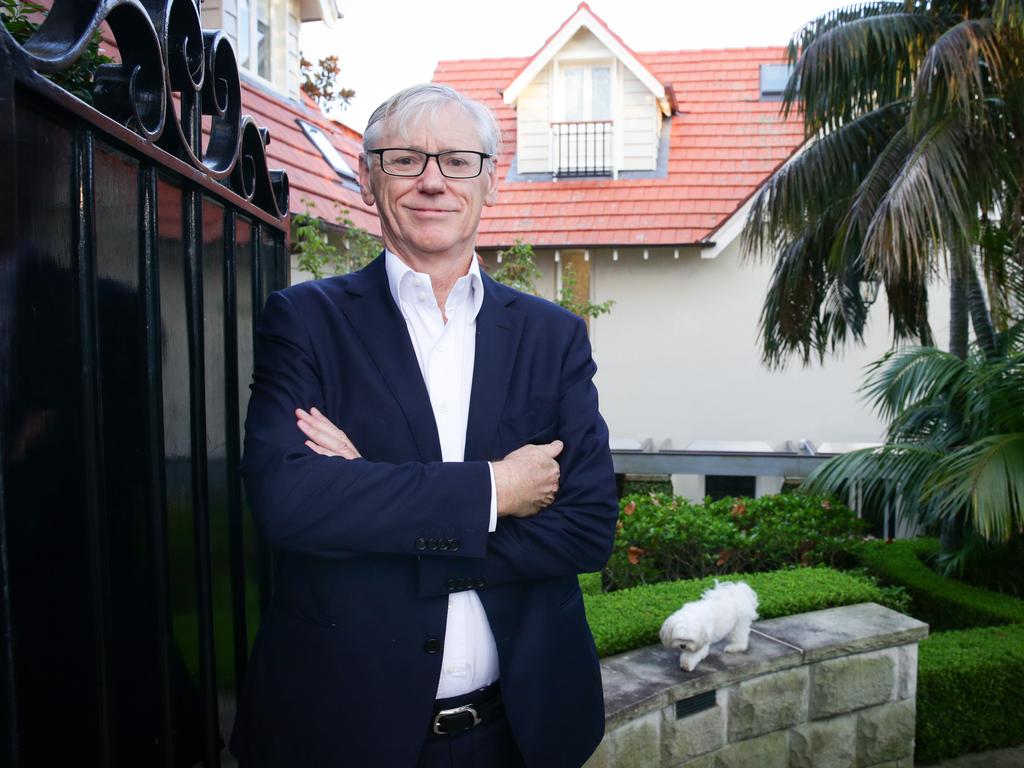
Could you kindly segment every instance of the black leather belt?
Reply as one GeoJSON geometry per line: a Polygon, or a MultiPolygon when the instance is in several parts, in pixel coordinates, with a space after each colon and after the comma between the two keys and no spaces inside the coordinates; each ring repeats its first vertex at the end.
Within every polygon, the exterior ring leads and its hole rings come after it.
{"type": "Polygon", "coordinates": [[[435,708],[428,733],[432,736],[443,736],[461,733],[481,724],[492,721],[502,714],[504,709],[499,686],[497,682],[475,693],[469,702],[445,708],[439,705],[435,708]]]}

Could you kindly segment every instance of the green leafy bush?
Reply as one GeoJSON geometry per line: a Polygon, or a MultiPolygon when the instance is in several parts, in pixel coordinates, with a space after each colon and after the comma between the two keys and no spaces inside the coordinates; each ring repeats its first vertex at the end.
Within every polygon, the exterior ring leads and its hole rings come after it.
{"type": "Polygon", "coordinates": [[[938,540],[922,538],[889,542],[873,542],[863,547],[861,554],[864,565],[885,584],[892,584],[904,587],[911,597],[910,612],[917,618],[928,623],[933,631],[953,630],[1024,622],[1024,599],[975,587],[937,573],[924,562],[939,551],[938,540]]]}
{"type": "Polygon", "coordinates": [[[600,594],[602,591],[602,580],[600,571],[595,573],[580,574],[578,578],[581,590],[584,595],[600,594]]]}
{"type": "MultiPolygon", "coordinates": [[[[610,655],[657,642],[659,629],[665,618],[686,602],[698,599],[704,590],[714,585],[714,578],[656,583],[602,594],[584,594],[586,613],[600,657],[610,655]]],[[[759,597],[759,616],[764,619],[863,602],[877,602],[885,604],[885,593],[868,578],[820,567],[747,574],[724,581],[741,580],[749,584],[759,597]]]]}
{"type": "Polygon", "coordinates": [[[1024,678],[1024,625],[1015,625],[944,632],[931,636],[921,643],[919,650],[917,705],[916,760],[928,763],[970,752],[1014,745],[1024,739],[1024,699],[1020,694],[1021,682],[1024,678]]]}
{"type": "Polygon", "coordinates": [[[685,499],[664,494],[652,493],[627,496],[620,503],[620,518],[613,552],[605,570],[608,587],[613,590],[649,583],[724,574],[763,571],[798,565],[825,565],[840,567],[853,564],[864,526],[848,508],[829,499],[799,493],[748,499],[728,499],[696,505],[685,499]]]}

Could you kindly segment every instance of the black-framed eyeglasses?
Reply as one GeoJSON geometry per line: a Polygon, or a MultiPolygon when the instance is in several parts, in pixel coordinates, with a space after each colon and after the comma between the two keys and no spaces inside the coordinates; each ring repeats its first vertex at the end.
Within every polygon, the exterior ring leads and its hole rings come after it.
{"type": "Polygon", "coordinates": [[[454,179],[466,179],[478,177],[482,170],[484,160],[494,157],[490,153],[468,150],[454,150],[437,153],[430,153],[408,148],[383,148],[366,150],[370,153],[378,155],[381,168],[388,175],[404,177],[417,177],[423,173],[430,158],[434,158],[442,175],[454,179]]]}

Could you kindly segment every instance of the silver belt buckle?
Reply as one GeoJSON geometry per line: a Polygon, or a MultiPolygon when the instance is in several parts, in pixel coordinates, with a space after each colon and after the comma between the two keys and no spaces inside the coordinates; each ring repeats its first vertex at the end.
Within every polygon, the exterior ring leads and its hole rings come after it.
{"type": "Polygon", "coordinates": [[[470,713],[473,718],[473,722],[466,730],[480,724],[481,720],[475,708],[471,705],[464,705],[454,708],[440,711],[435,717],[433,721],[433,732],[438,735],[447,735],[444,731],[440,730],[441,718],[452,715],[457,715],[466,712],[470,713]]]}

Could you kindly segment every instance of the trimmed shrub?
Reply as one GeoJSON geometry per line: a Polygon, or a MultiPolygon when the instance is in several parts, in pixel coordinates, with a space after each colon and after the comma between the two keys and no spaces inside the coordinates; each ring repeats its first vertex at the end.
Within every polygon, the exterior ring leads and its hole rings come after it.
{"type": "Polygon", "coordinates": [[[911,597],[910,613],[915,617],[929,624],[932,632],[1024,622],[1024,599],[975,587],[934,572],[924,561],[938,552],[938,540],[923,538],[888,542],[871,542],[862,549],[861,556],[864,564],[882,583],[903,586],[911,597]]]}
{"type": "Polygon", "coordinates": [[[825,565],[841,567],[854,563],[864,524],[845,506],[826,498],[799,493],[748,499],[727,499],[699,504],[665,494],[650,493],[625,497],[620,503],[620,517],[613,552],[605,570],[608,588],[621,589],[643,584],[716,575],[773,570],[793,565],[825,565]]]}
{"type": "Polygon", "coordinates": [[[944,632],[931,636],[920,644],[918,669],[916,759],[921,762],[933,762],[971,752],[1015,745],[1024,741],[1024,699],[1020,694],[1021,682],[1024,678],[1024,624],[944,632]]]}
{"type": "Polygon", "coordinates": [[[581,590],[584,595],[589,595],[600,594],[602,591],[602,577],[599,571],[594,573],[580,574],[578,578],[581,590]]]}
{"type": "MultiPolygon", "coordinates": [[[[714,578],[657,583],[609,593],[584,595],[587,616],[600,657],[607,656],[658,642],[658,632],[665,618],[686,602],[698,599],[704,590],[714,585],[714,578]]],[[[746,581],[759,596],[759,617],[765,619],[862,602],[884,602],[886,596],[870,579],[821,567],[739,575],[723,581],[746,581]]]]}

